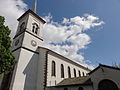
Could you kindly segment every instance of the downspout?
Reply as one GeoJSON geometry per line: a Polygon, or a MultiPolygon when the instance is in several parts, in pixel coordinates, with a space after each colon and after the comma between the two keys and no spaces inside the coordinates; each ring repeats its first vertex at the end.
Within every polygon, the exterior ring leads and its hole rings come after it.
{"type": "Polygon", "coordinates": [[[45,63],[44,74],[44,90],[45,90],[45,89],[47,85],[47,70],[48,64],[47,66],[48,58],[48,52],[50,51],[46,51],[45,59],[45,63]]]}

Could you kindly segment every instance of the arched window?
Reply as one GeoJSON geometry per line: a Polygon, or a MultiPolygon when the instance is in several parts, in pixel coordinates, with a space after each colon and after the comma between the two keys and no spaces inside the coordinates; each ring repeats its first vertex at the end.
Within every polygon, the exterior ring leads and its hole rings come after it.
{"type": "Polygon", "coordinates": [[[69,65],[68,68],[68,78],[71,78],[71,71],[69,65]]]}
{"type": "Polygon", "coordinates": [[[119,89],[116,83],[110,80],[106,79],[105,79],[101,81],[100,81],[98,85],[98,90],[119,90],[119,89]]]}
{"type": "Polygon", "coordinates": [[[38,24],[34,23],[33,22],[32,32],[36,34],[38,34],[38,30],[39,28],[38,24]]]}
{"type": "Polygon", "coordinates": [[[79,77],[81,77],[81,73],[79,69],[78,74],[79,72],[79,77]]]}
{"type": "Polygon", "coordinates": [[[83,71],[83,76],[85,76],[85,73],[83,71]]]}
{"type": "Polygon", "coordinates": [[[74,77],[76,77],[76,70],[74,68],[74,77]]]}
{"type": "Polygon", "coordinates": [[[20,32],[24,30],[25,28],[25,22],[23,22],[20,26],[20,32]]]}
{"type": "Polygon", "coordinates": [[[78,90],[84,90],[83,87],[79,87],[78,90]]]}
{"type": "Polygon", "coordinates": [[[64,88],[64,90],[68,90],[68,88],[64,88]]]}
{"type": "Polygon", "coordinates": [[[61,78],[64,78],[64,67],[62,63],[61,66],[61,78]]]}
{"type": "Polygon", "coordinates": [[[55,61],[52,61],[52,69],[51,73],[52,71],[51,76],[56,76],[56,66],[55,61]]]}
{"type": "Polygon", "coordinates": [[[35,26],[33,24],[32,32],[35,32],[35,26]]]}

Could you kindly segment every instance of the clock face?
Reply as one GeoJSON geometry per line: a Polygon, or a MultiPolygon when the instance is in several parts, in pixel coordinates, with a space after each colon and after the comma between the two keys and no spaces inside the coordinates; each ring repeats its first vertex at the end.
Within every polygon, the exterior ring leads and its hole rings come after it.
{"type": "Polygon", "coordinates": [[[31,41],[31,45],[35,47],[37,44],[37,42],[33,40],[31,41]]]}
{"type": "Polygon", "coordinates": [[[19,40],[18,38],[15,42],[15,46],[17,46],[19,42],[19,40]]]}

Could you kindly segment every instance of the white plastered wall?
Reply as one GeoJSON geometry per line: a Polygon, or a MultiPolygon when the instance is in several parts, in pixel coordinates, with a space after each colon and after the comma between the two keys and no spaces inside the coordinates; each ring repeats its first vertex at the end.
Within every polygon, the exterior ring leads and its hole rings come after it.
{"type": "MultiPolygon", "coordinates": [[[[35,90],[37,84],[36,83],[37,75],[36,77],[37,73],[36,75],[37,71],[37,66],[38,54],[36,54],[27,50],[23,49],[21,49],[21,52],[20,52],[16,68],[15,72],[16,71],[13,76],[14,76],[13,81],[12,79],[10,90],[35,90]]],[[[18,53],[13,53],[16,54],[18,53]]]]}
{"type": "MultiPolygon", "coordinates": [[[[26,27],[28,31],[30,31],[32,34],[32,25],[33,23],[37,23],[39,25],[38,36],[39,38],[43,39],[43,25],[44,25],[41,21],[31,14],[29,14],[28,22],[29,21],[27,24],[27,27],[26,27]]],[[[34,33],[33,32],[33,34],[34,34],[34,33]]],[[[35,35],[36,35],[36,34],[35,33],[35,35]]]]}
{"type": "Polygon", "coordinates": [[[48,71],[47,76],[47,86],[54,86],[60,82],[65,78],[68,78],[68,65],[70,67],[71,73],[71,77],[74,77],[74,73],[73,69],[75,68],[76,72],[76,77],[80,77],[79,76],[78,70],[79,71],[81,72],[81,76],[83,71],[85,74],[86,75],[89,71],[86,70],[81,67],[81,68],[76,65],[72,64],[73,63],[67,62],[67,61],[56,56],[51,54],[48,54],[48,66],[47,73],[48,71]],[[51,73],[52,69],[51,71],[52,67],[51,68],[52,65],[52,61],[55,61],[56,65],[56,76],[51,76],[51,73]],[[65,65],[64,66],[64,78],[61,78],[61,64],[65,65]]]}
{"type": "Polygon", "coordinates": [[[43,41],[42,41],[39,39],[26,32],[25,33],[23,41],[23,45],[21,46],[26,47],[34,51],[37,51],[35,50],[39,47],[37,46],[41,46],[43,41]],[[37,45],[36,46],[32,46],[31,43],[32,39],[33,40],[35,41],[37,45]]]}
{"type": "Polygon", "coordinates": [[[41,65],[45,62],[43,62],[41,61],[45,59],[43,59],[45,54],[44,51],[40,52],[40,56],[39,53],[35,53],[37,50],[38,46],[42,46],[42,41],[43,43],[42,39],[41,41],[42,37],[43,23],[37,18],[31,14],[30,13],[20,19],[17,32],[18,33],[20,34],[19,36],[15,37],[14,41],[13,42],[13,48],[12,48],[14,52],[13,53],[17,62],[13,75],[11,84],[10,89],[11,90],[44,90],[40,87],[43,86],[43,73],[44,75],[43,68],[45,67],[41,65]],[[39,26],[40,27],[37,35],[32,32],[32,23],[37,23],[39,26]],[[25,23],[25,28],[26,32],[22,32],[22,34],[19,32],[20,26],[24,21],[25,23]],[[34,40],[37,44],[36,46],[32,46],[31,41],[34,40]],[[18,45],[15,46],[15,41],[19,39],[19,41],[18,45]]]}

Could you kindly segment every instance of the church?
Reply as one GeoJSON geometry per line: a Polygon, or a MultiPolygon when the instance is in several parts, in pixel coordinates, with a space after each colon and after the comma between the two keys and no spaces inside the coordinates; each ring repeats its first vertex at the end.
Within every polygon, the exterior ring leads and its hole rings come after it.
{"type": "Polygon", "coordinates": [[[31,10],[28,10],[19,18],[18,19],[19,22],[18,29],[14,38],[13,43],[13,53],[16,59],[17,63],[17,64],[13,73],[14,73],[13,80],[12,78],[11,89],[9,90],[42,90],[46,87],[44,86],[55,86],[63,80],[65,79],[63,78],[71,78],[75,77],[86,76],[91,70],[74,62],[63,56],[54,52],[53,51],[43,47],[42,44],[44,41],[42,35],[43,26],[45,23],[46,22],[31,10]]]}
{"type": "Polygon", "coordinates": [[[27,11],[20,17],[18,19],[19,22],[17,31],[15,36],[13,39],[13,44],[12,51],[15,57],[16,62],[17,62],[15,67],[12,73],[10,82],[9,83],[8,88],[3,90],[120,90],[120,69],[115,67],[103,65],[101,64],[96,68],[93,70],[91,70],[61,55],[47,48],[44,48],[43,43],[44,42],[42,32],[43,34],[43,27],[46,22],[40,17],[35,13],[36,6],[33,11],[29,9],[28,11],[27,11]]]}

